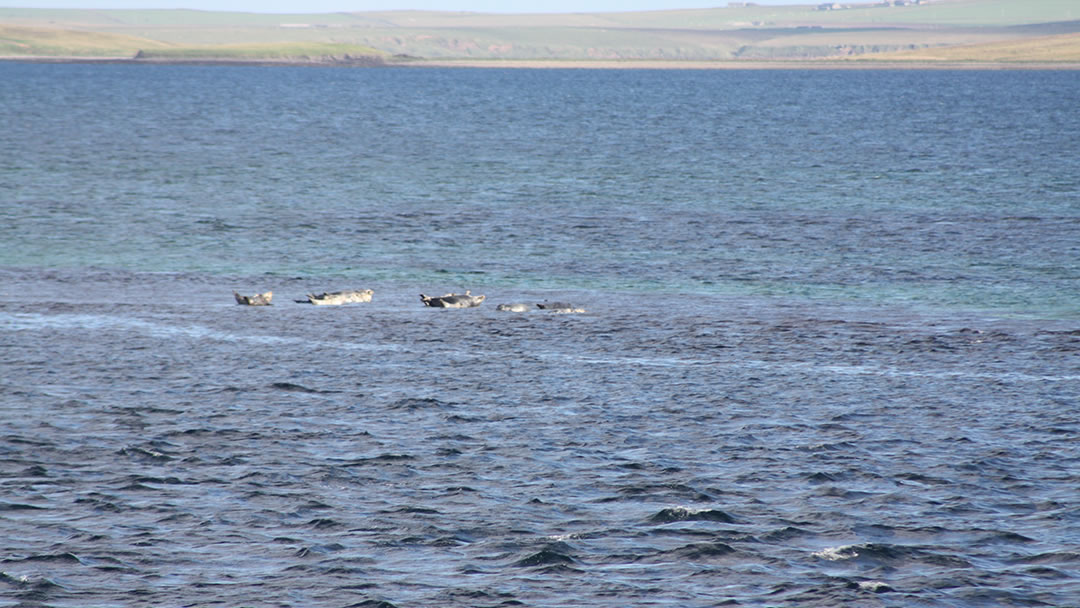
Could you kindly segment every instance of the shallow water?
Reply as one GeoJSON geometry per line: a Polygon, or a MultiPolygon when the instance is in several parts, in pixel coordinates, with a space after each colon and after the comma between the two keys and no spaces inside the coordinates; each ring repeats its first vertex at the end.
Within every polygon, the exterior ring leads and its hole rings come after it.
{"type": "Polygon", "coordinates": [[[0,195],[0,401],[5,421],[0,429],[0,605],[563,606],[658,605],[941,606],[1070,605],[1078,595],[1080,326],[1076,313],[1078,220],[1073,73],[737,73],[176,68],[0,65],[6,125],[0,195]],[[374,302],[334,308],[296,304],[305,293],[372,287],[374,302]],[[417,294],[468,290],[488,296],[479,309],[426,310],[417,294]],[[572,301],[584,314],[497,312],[500,302],[572,301]],[[273,307],[237,307],[230,293],[275,290],[273,307]]]}

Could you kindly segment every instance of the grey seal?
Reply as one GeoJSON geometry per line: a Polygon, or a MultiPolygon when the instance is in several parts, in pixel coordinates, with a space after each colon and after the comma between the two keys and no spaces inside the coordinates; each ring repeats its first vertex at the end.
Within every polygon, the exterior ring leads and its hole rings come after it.
{"type": "Polygon", "coordinates": [[[497,311],[517,312],[526,312],[534,309],[534,305],[523,303],[512,303],[510,304],[499,304],[496,308],[497,311]]]}
{"type": "Polygon", "coordinates": [[[307,300],[295,300],[299,303],[310,303],[314,305],[340,305],[350,303],[363,303],[372,301],[373,290],[368,289],[364,290],[346,290],[334,292],[328,292],[320,294],[307,294],[307,300]]]}
{"type": "Polygon", "coordinates": [[[563,302],[545,302],[543,303],[538,303],[537,307],[543,310],[559,313],[583,313],[586,311],[582,308],[576,307],[571,304],[563,302]]]}
{"type": "Polygon", "coordinates": [[[470,291],[466,291],[465,294],[455,294],[451,293],[436,297],[426,296],[420,293],[420,298],[424,305],[429,307],[450,308],[467,308],[479,306],[485,299],[485,295],[472,296],[470,291]]]}
{"type": "Polygon", "coordinates": [[[264,306],[271,305],[272,291],[268,291],[264,293],[258,293],[250,296],[242,295],[235,291],[234,292],[234,297],[239,305],[258,306],[264,306]]]}

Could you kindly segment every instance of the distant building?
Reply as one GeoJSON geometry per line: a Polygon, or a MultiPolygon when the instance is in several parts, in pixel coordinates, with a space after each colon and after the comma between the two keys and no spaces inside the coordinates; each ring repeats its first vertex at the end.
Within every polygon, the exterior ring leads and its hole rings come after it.
{"type": "Polygon", "coordinates": [[[727,5],[728,8],[744,8],[757,6],[757,4],[753,2],[728,2],[727,5]]]}

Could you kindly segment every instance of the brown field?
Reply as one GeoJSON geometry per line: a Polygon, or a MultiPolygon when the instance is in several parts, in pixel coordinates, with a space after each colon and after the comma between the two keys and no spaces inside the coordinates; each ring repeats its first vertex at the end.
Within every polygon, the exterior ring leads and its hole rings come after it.
{"type": "Polygon", "coordinates": [[[946,62],[997,62],[1004,63],[1027,62],[1075,63],[1080,61],[1080,33],[1030,38],[1008,41],[921,49],[912,51],[883,54],[878,58],[891,61],[946,62]]]}

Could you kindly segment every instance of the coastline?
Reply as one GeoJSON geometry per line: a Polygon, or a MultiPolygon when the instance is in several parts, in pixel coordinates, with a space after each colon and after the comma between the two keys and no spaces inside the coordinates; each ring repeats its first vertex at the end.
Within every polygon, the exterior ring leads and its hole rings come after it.
{"type": "Polygon", "coordinates": [[[124,56],[0,56],[0,61],[28,63],[81,64],[173,65],[210,65],[233,66],[287,66],[310,67],[326,66],[345,67],[382,67],[390,65],[382,56],[363,56],[343,58],[331,57],[301,58],[202,58],[186,57],[164,58],[124,56]]]}
{"type": "Polygon", "coordinates": [[[879,70],[883,69],[910,70],[940,69],[945,70],[1080,70],[1080,62],[971,62],[949,61],[895,61],[868,59],[854,60],[725,60],[708,61],[698,60],[547,60],[540,59],[522,60],[430,60],[424,59],[405,64],[387,63],[391,66],[416,67],[537,69],[673,69],[696,70],[879,70]]]}
{"type": "Polygon", "coordinates": [[[159,65],[279,66],[306,67],[365,67],[511,69],[661,69],[688,70],[1080,70],[1080,62],[1028,62],[889,60],[867,59],[851,60],[835,59],[790,60],[605,60],[527,59],[458,59],[386,58],[374,56],[339,58],[335,57],[299,58],[152,58],[125,56],[0,56],[0,61],[30,63],[159,65]]]}

